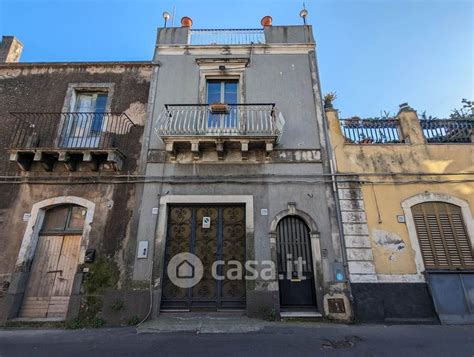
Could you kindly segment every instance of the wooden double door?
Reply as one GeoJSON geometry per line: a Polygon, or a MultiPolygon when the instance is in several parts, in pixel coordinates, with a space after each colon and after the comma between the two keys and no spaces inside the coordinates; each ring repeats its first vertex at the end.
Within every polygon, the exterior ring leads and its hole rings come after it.
{"type": "Polygon", "coordinates": [[[161,309],[178,309],[193,310],[198,309],[215,310],[229,308],[245,309],[246,285],[245,276],[240,277],[229,277],[229,271],[232,267],[229,262],[239,262],[243,267],[245,263],[246,249],[245,206],[239,205],[215,205],[203,206],[199,205],[193,206],[170,206],[168,213],[168,228],[165,253],[165,263],[161,309]],[[169,278],[166,272],[169,261],[178,253],[191,253],[197,256],[203,264],[203,276],[197,284],[190,288],[181,288],[175,285],[169,278]],[[216,268],[216,272],[221,279],[215,279],[212,272],[212,266],[215,261],[221,261],[225,263],[216,268]]]}
{"type": "Polygon", "coordinates": [[[22,318],[52,318],[65,319],[67,312],[74,279],[76,273],[80,251],[81,235],[40,235],[32,264],[28,281],[19,315],[22,318]]]}

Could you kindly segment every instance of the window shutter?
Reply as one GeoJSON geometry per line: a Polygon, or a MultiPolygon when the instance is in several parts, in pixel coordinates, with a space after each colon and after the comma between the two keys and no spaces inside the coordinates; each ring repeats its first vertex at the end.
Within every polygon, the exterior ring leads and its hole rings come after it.
{"type": "Polygon", "coordinates": [[[463,219],[460,207],[451,204],[440,202],[427,202],[412,206],[412,212],[422,255],[426,269],[449,269],[453,270],[460,269],[474,269],[474,259],[471,245],[463,219]]]}

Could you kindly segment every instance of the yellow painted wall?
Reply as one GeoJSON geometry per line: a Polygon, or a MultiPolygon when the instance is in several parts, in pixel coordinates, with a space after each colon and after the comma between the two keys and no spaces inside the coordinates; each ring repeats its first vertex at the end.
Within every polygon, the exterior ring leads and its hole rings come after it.
{"type": "Polygon", "coordinates": [[[405,199],[425,192],[442,193],[462,199],[468,202],[471,208],[471,214],[474,210],[474,182],[464,182],[468,180],[474,181],[474,144],[424,144],[416,113],[412,111],[399,113],[399,117],[405,135],[409,136],[412,144],[345,144],[336,111],[327,111],[327,116],[332,144],[335,155],[338,173],[358,175],[362,183],[362,190],[376,270],[376,274],[416,274],[414,252],[411,246],[406,224],[397,222],[397,215],[404,215],[401,203],[405,199]]]}

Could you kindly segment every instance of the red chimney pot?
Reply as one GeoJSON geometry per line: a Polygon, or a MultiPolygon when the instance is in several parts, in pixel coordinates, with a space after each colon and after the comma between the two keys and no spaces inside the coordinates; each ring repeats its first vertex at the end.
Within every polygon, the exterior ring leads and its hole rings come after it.
{"type": "Polygon", "coordinates": [[[272,26],[272,17],[270,16],[266,16],[261,19],[261,25],[264,27],[268,26],[272,26]]]}
{"type": "Polygon", "coordinates": [[[184,27],[191,28],[193,23],[192,19],[190,17],[186,17],[186,16],[181,18],[181,26],[184,27]]]}

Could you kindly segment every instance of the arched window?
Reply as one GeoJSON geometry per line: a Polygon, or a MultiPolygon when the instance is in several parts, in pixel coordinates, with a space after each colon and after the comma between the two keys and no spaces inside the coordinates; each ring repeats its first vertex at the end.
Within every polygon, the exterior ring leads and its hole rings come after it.
{"type": "Polygon", "coordinates": [[[427,270],[432,270],[447,269],[451,270],[466,269],[474,269],[474,258],[472,248],[460,206],[444,202],[426,202],[414,205],[411,209],[416,230],[424,263],[427,270]]]}
{"type": "Polygon", "coordinates": [[[61,205],[48,209],[45,214],[45,217],[41,231],[41,234],[68,233],[81,233],[83,229],[85,217],[87,211],[84,207],[73,205],[61,205]]]}

